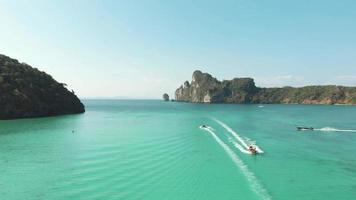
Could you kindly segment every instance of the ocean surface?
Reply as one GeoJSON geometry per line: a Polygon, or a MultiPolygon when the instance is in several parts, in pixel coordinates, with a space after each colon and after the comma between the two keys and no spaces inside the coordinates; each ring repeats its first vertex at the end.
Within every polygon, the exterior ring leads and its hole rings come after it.
{"type": "Polygon", "coordinates": [[[356,106],[298,105],[211,105],[165,102],[154,100],[83,100],[87,112],[83,114],[46,118],[0,121],[0,200],[88,200],[92,199],[109,200],[227,200],[278,199],[283,200],[318,199],[356,200],[356,120],[356,106]],[[254,156],[244,153],[238,147],[242,145],[238,138],[249,144],[255,141],[257,145],[265,153],[254,156]],[[296,125],[316,127],[316,131],[296,131],[296,125]],[[199,129],[201,124],[210,125],[210,129],[199,129]]]}

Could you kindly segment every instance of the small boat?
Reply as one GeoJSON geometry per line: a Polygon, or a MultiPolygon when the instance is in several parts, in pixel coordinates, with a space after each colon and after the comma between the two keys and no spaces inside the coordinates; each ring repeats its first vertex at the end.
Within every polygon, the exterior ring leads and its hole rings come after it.
{"type": "Polygon", "coordinates": [[[202,125],[198,128],[203,129],[209,129],[210,127],[206,125],[202,125]]]}
{"type": "Polygon", "coordinates": [[[312,131],[315,129],[312,127],[299,127],[298,125],[297,130],[300,131],[312,131]]]}
{"type": "Polygon", "coordinates": [[[256,155],[258,153],[255,147],[251,145],[252,146],[249,146],[248,150],[252,153],[250,154],[256,155]]]}

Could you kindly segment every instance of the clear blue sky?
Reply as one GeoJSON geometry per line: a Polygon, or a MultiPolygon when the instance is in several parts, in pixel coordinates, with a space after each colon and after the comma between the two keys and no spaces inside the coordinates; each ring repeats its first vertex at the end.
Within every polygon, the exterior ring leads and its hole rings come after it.
{"type": "Polygon", "coordinates": [[[233,77],[254,77],[258,86],[282,86],[286,85],[299,86],[310,84],[331,84],[356,85],[356,0],[300,0],[296,1],[273,0],[195,1],[186,0],[158,1],[153,0],[127,1],[36,1],[0,0],[0,53],[20,60],[49,73],[58,81],[66,83],[81,97],[109,97],[120,96],[136,98],[160,98],[164,91],[172,95],[175,89],[186,80],[190,80],[192,72],[197,69],[211,73],[219,79],[229,79],[233,77]]]}

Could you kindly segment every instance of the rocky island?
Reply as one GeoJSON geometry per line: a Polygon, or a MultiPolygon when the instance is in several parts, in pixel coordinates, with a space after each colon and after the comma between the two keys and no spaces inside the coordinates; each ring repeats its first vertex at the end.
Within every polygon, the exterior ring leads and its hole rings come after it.
{"type": "Polygon", "coordinates": [[[257,103],[270,104],[356,104],[356,87],[348,87],[332,85],[320,86],[308,86],[296,88],[295,87],[267,88],[256,87],[254,80],[251,78],[235,78],[231,80],[226,80],[220,81],[209,74],[198,70],[193,73],[191,82],[187,81],[175,91],[175,97],[176,101],[199,103],[230,103],[253,104],[257,103]]]}
{"type": "Polygon", "coordinates": [[[164,93],[162,97],[164,101],[169,101],[169,95],[166,93],[164,93]]]}
{"type": "Polygon", "coordinates": [[[69,91],[66,87],[66,84],[60,83],[56,81],[49,75],[24,63],[21,63],[16,60],[4,55],[0,55],[0,119],[11,119],[37,117],[53,116],[67,114],[83,113],[85,110],[84,106],[73,91],[69,91]]]}

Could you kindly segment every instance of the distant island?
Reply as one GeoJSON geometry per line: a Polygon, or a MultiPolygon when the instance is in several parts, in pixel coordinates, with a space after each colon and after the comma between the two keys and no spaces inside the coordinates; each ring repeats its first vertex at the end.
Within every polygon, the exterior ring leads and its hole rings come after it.
{"type": "Polygon", "coordinates": [[[162,97],[164,101],[169,101],[169,95],[166,93],[164,93],[162,97]]]}
{"type": "Polygon", "coordinates": [[[57,82],[49,75],[24,63],[20,63],[15,59],[0,54],[0,119],[11,119],[37,117],[53,116],[57,115],[81,113],[85,112],[84,106],[73,91],[68,91],[65,84],[57,82]]]}
{"type": "Polygon", "coordinates": [[[254,80],[251,78],[235,78],[231,80],[226,80],[220,81],[208,74],[197,70],[193,74],[191,83],[187,81],[175,91],[175,97],[176,101],[197,103],[230,103],[251,104],[255,104],[259,103],[264,104],[356,104],[356,87],[348,87],[332,85],[320,86],[308,86],[296,88],[295,87],[267,88],[256,87],[254,80]]]}

